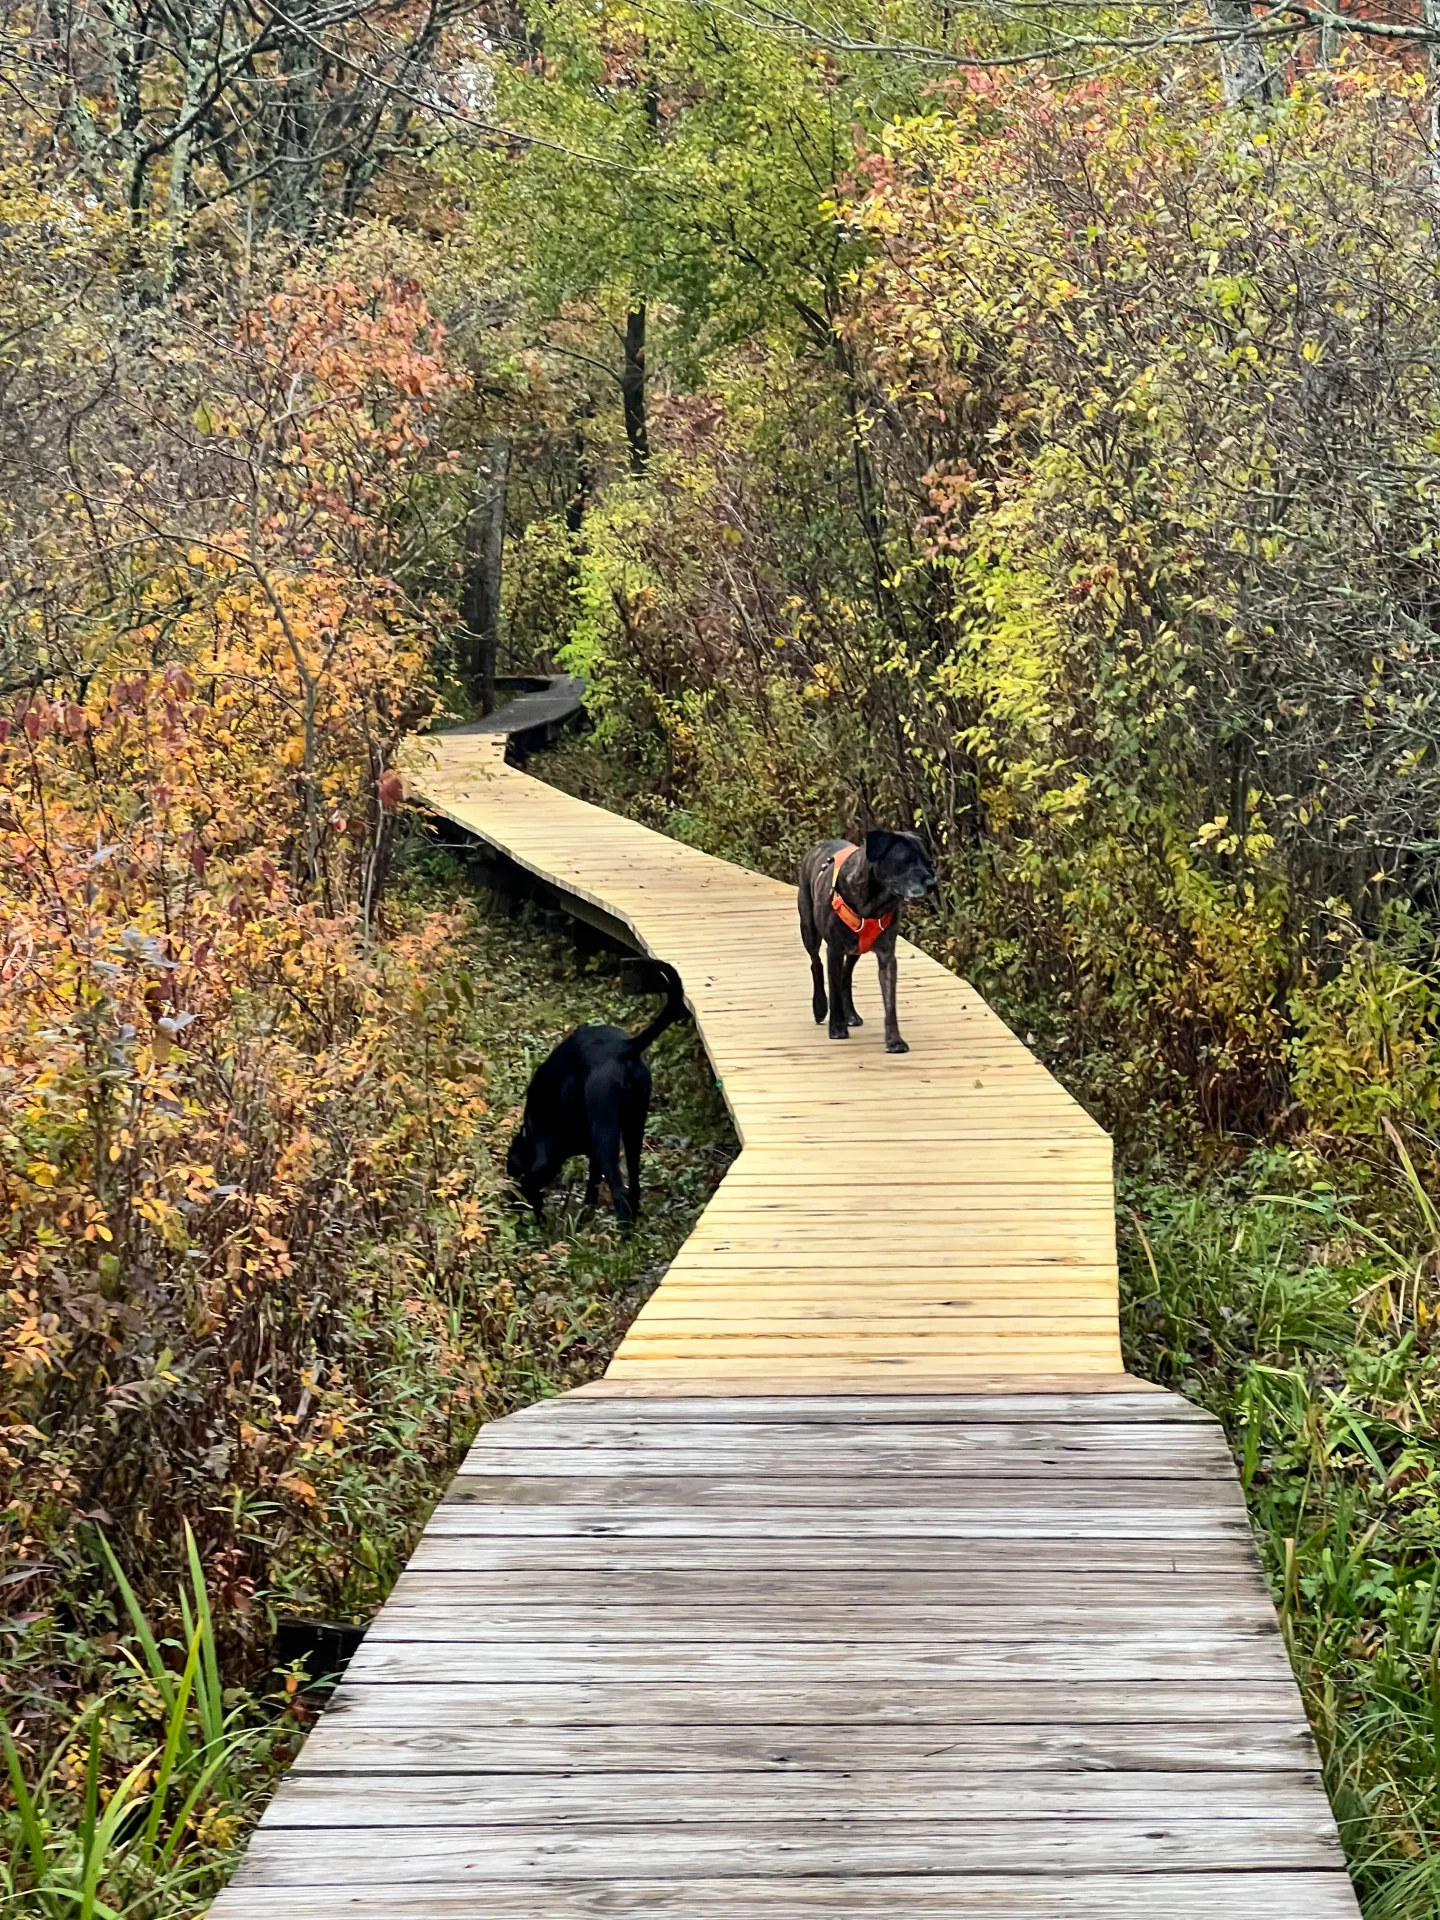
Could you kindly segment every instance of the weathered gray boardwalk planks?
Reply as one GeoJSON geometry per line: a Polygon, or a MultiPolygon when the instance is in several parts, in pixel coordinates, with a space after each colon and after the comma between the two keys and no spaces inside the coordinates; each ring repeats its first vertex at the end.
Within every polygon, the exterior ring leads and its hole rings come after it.
{"type": "Polygon", "coordinates": [[[1169,1395],[631,1399],[568,1396],[487,1428],[258,1833],[236,1884],[215,1910],[225,1920],[441,1915],[558,1920],[584,1915],[793,1920],[888,1914],[1040,1920],[1353,1920],[1356,1912],[1307,1730],[1219,1428],[1169,1395]]]}

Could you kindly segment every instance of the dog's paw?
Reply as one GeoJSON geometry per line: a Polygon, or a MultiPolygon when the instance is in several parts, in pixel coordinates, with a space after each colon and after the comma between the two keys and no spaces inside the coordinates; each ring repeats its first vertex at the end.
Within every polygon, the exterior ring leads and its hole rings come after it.
{"type": "Polygon", "coordinates": [[[908,1053],[910,1049],[905,1041],[897,1036],[892,1040],[888,1040],[886,1044],[886,1053],[899,1055],[908,1053]]]}
{"type": "Polygon", "coordinates": [[[815,1001],[811,1007],[816,1025],[825,1024],[828,1014],[828,1004],[823,1001],[815,1001]]]}
{"type": "Polygon", "coordinates": [[[849,1035],[848,1027],[836,1027],[832,1025],[829,1029],[829,1038],[833,1040],[848,1041],[849,1035]]]}
{"type": "Polygon", "coordinates": [[[856,1028],[864,1025],[863,1019],[857,1012],[851,1011],[848,1016],[848,1024],[850,1028],[856,1028]]]}

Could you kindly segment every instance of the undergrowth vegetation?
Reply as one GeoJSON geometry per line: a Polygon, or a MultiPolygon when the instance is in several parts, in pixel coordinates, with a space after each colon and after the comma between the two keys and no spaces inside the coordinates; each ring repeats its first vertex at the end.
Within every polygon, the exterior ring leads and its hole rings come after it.
{"type": "Polygon", "coordinates": [[[415,842],[406,849],[393,913],[443,931],[445,945],[425,947],[425,979],[385,1013],[448,1097],[429,1099],[407,1079],[373,1023],[349,1028],[351,1084],[330,1082],[324,1124],[332,1143],[374,1122],[370,1091],[388,1085],[394,1137],[326,1177],[357,1192],[292,1243],[276,1210],[266,1215],[271,1264],[262,1289],[234,1276],[208,1315],[196,1315],[198,1232],[170,1249],[173,1295],[159,1254],[149,1323],[131,1314],[105,1348],[114,1386],[137,1374],[154,1384],[138,1405],[85,1376],[35,1392],[24,1477],[11,1482],[24,1531],[7,1580],[7,1651],[0,1671],[15,1810],[6,1816],[8,1888],[26,1912],[181,1916],[204,1905],[309,1719],[305,1675],[270,1670],[276,1620],[364,1623],[382,1599],[478,1423],[597,1376],[735,1150],[721,1101],[691,1031],[674,1029],[654,1049],[656,1096],[646,1151],[646,1209],[633,1235],[582,1209],[579,1181],[552,1195],[543,1231],[516,1210],[504,1186],[504,1154],[531,1070],[573,1025],[596,1018],[644,1024],[655,997],[606,955],[581,959],[563,927],[488,900],[483,919],[452,860],[415,842]],[[237,1344],[258,1319],[257,1345],[243,1368],[231,1365],[215,1318],[237,1344]],[[160,1487],[139,1498],[136,1462],[160,1487]]]}
{"type": "Polygon", "coordinates": [[[1235,1451],[1267,1573],[1326,1768],[1327,1782],[1368,1912],[1396,1920],[1422,1920],[1440,1902],[1440,1857],[1433,1842],[1440,1808],[1440,1484],[1440,1357],[1434,1350],[1433,1271],[1440,1225],[1422,1190],[1398,1191],[1386,1233],[1366,1224],[1327,1175],[1298,1185],[1285,1158],[1264,1151],[1227,1177],[1188,1187],[1137,1178],[1121,1188],[1125,1345],[1131,1368],[1185,1394],[1222,1418],[1235,1451]]]}

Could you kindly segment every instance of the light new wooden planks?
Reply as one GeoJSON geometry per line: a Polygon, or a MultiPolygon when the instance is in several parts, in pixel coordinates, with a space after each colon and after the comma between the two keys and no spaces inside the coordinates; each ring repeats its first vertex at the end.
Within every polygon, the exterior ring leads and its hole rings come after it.
{"type": "Polygon", "coordinates": [[[644,949],[676,965],[744,1150],[616,1356],[606,1378],[612,1389],[706,1378],[722,1391],[765,1391],[812,1374],[829,1388],[1041,1375],[1120,1376],[1110,1146],[1103,1132],[965,983],[902,941],[900,1011],[911,1053],[886,1055],[870,963],[858,975],[866,1024],[842,1047],[813,1025],[793,888],[744,871],[567,796],[505,765],[498,738],[444,734],[416,747],[410,777],[414,795],[547,881],[624,922],[644,949]],[[893,1307],[869,1296],[894,1283],[893,1307]],[[736,1275],[751,1283],[737,1301],[736,1275]]]}

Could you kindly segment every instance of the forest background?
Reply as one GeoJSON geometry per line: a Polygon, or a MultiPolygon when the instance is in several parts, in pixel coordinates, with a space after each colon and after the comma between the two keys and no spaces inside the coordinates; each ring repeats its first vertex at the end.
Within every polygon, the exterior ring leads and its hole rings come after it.
{"type": "MultiPolygon", "coordinates": [[[[919,826],[938,854],[942,901],[915,937],[973,980],[1119,1140],[1129,1362],[1227,1421],[1369,1920],[1425,1920],[1440,1902],[1440,1535],[1434,1332],[1440,1285],[1436,666],[1440,612],[1440,18],[1425,4],[1113,5],[997,0],[797,9],[739,0],[464,5],[464,0],[57,0],[5,9],[0,166],[0,1056],[6,1568],[7,1879],[15,1910],[176,1916],[203,1908],[306,1716],[303,1676],[274,1672],[279,1617],[367,1618],[476,1419],[596,1371],[723,1160],[723,1125],[692,1061],[654,1238],[620,1249],[597,1227],[538,1241],[508,1213],[496,1153],[540,1033],[519,1009],[544,939],[479,926],[464,882],[405,827],[399,745],[417,726],[491,701],[497,669],[584,672],[596,727],[550,774],[689,841],[785,877],[814,838],[881,820],[919,826]]],[[[567,988],[548,1010],[557,1031],[587,1003],[567,988]]]]}

